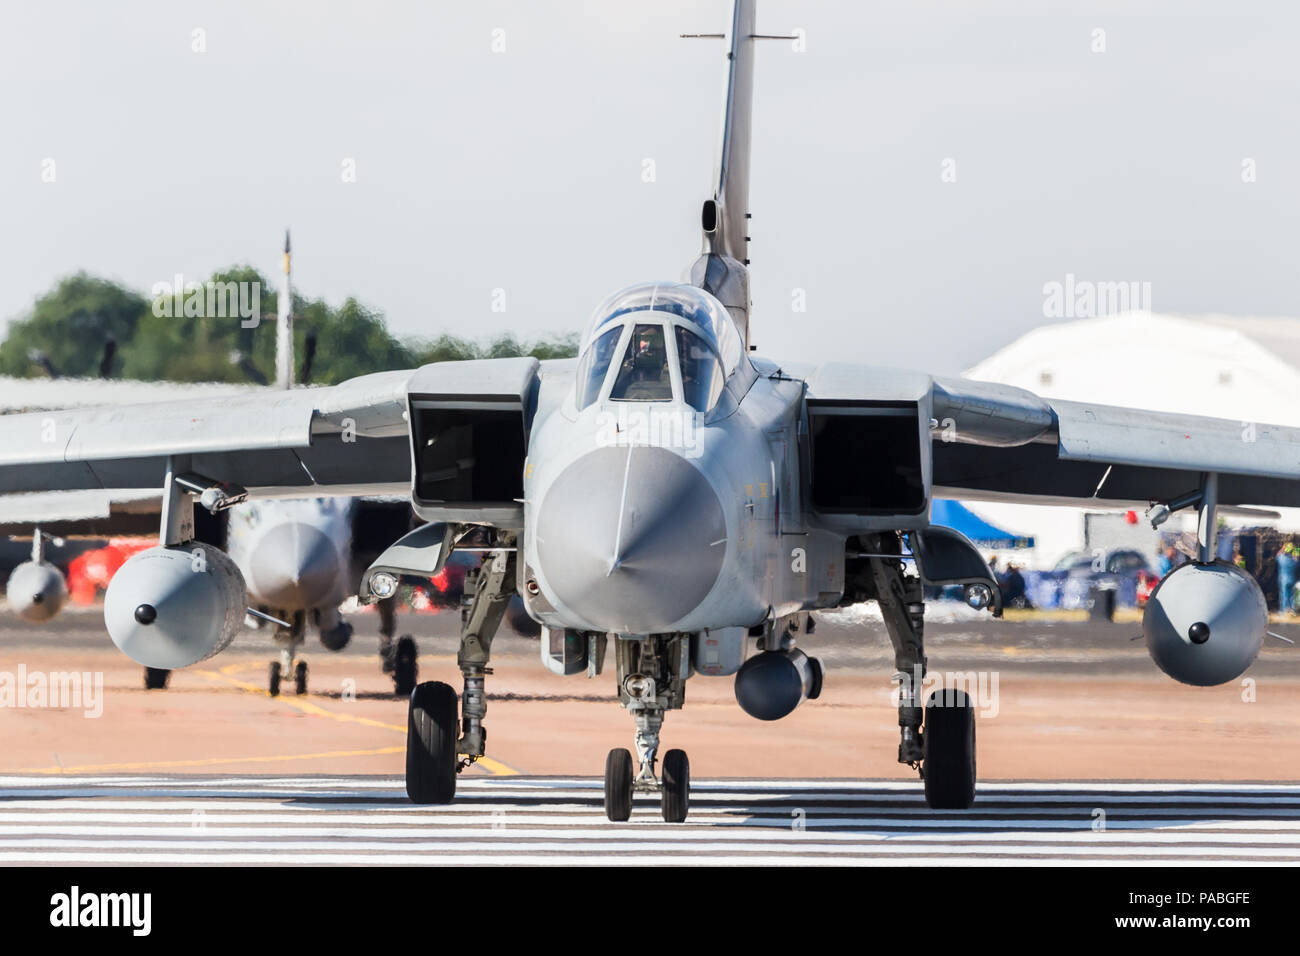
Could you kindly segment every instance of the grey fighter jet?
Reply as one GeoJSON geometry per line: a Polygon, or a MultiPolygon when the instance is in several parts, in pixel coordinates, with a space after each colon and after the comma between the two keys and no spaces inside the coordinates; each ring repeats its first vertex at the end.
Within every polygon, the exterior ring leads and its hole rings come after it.
{"type": "MultiPolygon", "coordinates": [[[[291,681],[298,695],[307,693],[308,663],[297,656],[309,628],[314,627],[324,648],[339,652],[349,644],[354,627],[338,611],[366,565],[411,526],[406,493],[386,499],[319,498],[240,502],[226,495],[227,511],[218,510],[195,531],[199,540],[223,548],[238,567],[250,601],[247,622],[255,626],[272,625],[270,635],[280,652],[268,669],[268,691],[278,696],[283,681],[291,681]]],[[[125,491],[109,489],[14,496],[0,500],[0,530],[32,535],[31,559],[13,569],[6,586],[6,603],[21,619],[38,625],[58,615],[69,595],[62,571],[45,557],[45,543],[64,544],[50,529],[67,536],[112,536],[148,533],[157,527],[160,504],[157,487],[125,491]]],[[[216,383],[116,382],[105,379],[62,380],[56,393],[32,396],[30,387],[12,390],[22,409],[65,409],[88,405],[106,389],[126,388],[132,401],[257,394],[268,385],[234,386],[216,383]]],[[[392,676],[396,694],[409,695],[418,677],[418,648],[412,635],[396,636],[396,600],[380,603],[380,657],[384,671],[392,676]]],[[[295,388],[290,236],[286,230],[277,314],[274,389],[295,388]]],[[[171,670],[159,664],[144,668],[145,689],[165,689],[171,670]]],[[[309,338],[302,376],[306,385],[314,355],[313,339],[309,338]]],[[[110,340],[103,364],[107,370],[117,346],[110,340]]],[[[0,398],[0,412],[9,413],[14,406],[0,398]]],[[[459,594],[439,596],[458,603],[459,594]]]]}
{"type": "Polygon", "coordinates": [[[684,705],[689,680],[731,675],[739,705],[760,720],[778,719],[820,691],[823,668],[801,648],[812,643],[813,612],[871,600],[880,604],[898,670],[898,759],[919,771],[931,806],[964,809],[976,794],[975,716],[969,696],[951,688],[925,698],[924,585],[962,585],[971,605],[1000,613],[998,586],[969,540],[929,523],[932,496],[1149,509],[1154,523],[1183,507],[1199,513],[1199,555],[1164,578],[1146,608],[1143,629],[1155,664],[1184,684],[1203,685],[1232,681],[1253,663],[1267,626],[1264,598],[1252,577],[1215,557],[1216,513],[1222,505],[1300,505],[1300,429],[1049,400],[1018,388],[840,362],[805,368],[751,354],[747,240],[752,76],[757,33],[753,0],[736,0],[721,46],[726,79],[720,148],[700,220],[704,248],[683,282],[648,282],[616,293],[595,309],[575,362],[523,358],[445,363],[360,378],[327,388],[204,401],[74,411],[0,419],[0,493],[50,489],[163,487],[160,545],[134,557],[116,574],[105,602],[106,625],[115,643],[142,663],[197,661],[224,648],[244,614],[246,583],[226,554],[193,542],[193,501],[219,509],[226,497],[408,493],[422,524],[384,552],[361,578],[362,600],[394,594],[402,576],[434,576],[456,549],[483,555],[458,645],[461,692],[442,682],[421,682],[410,696],[406,783],[412,800],[433,804],[453,799],[458,771],[486,753],[485,694],[494,633],[514,592],[544,629],[540,656],[556,673],[598,675],[610,665],[619,701],[635,716],[635,752],[616,748],[605,762],[605,809],[611,820],[627,820],[636,792],[657,795],[666,820],[681,821],[689,808],[689,763],[681,749],[659,753],[664,714],[684,705]]]}

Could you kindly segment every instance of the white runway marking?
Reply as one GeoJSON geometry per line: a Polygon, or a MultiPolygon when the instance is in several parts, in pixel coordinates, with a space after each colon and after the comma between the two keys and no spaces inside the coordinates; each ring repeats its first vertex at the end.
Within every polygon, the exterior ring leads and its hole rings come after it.
{"type": "Polygon", "coordinates": [[[932,811],[925,806],[918,784],[897,781],[707,780],[694,782],[686,824],[664,824],[656,799],[638,796],[631,822],[612,825],[603,817],[600,780],[576,778],[463,778],[451,806],[411,805],[399,779],[358,777],[104,776],[0,777],[0,864],[334,865],[338,864],[453,865],[603,864],[878,865],[1118,865],[1293,865],[1300,862],[1300,786],[1279,784],[1119,783],[985,783],[970,811],[932,811]]]}

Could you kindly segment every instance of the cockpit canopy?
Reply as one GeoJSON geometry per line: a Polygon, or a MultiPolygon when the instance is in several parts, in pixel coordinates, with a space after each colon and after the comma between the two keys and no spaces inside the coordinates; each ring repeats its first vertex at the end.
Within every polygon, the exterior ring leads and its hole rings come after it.
{"type": "Polygon", "coordinates": [[[620,290],[598,306],[584,336],[576,380],[576,401],[580,410],[602,398],[622,402],[668,402],[679,399],[702,413],[711,410],[718,400],[727,379],[738,369],[743,357],[742,341],[731,317],[716,298],[694,285],[671,283],[646,283],[620,290]]]}

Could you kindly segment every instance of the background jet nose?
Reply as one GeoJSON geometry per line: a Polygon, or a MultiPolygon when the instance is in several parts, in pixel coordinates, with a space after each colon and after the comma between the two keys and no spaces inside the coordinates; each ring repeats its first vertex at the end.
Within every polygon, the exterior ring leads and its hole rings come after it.
{"type": "Polygon", "coordinates": [[[66,586],[61,573],[51,565],[46,563],[24,562],[12,570],[7,584],[6,597],[11,609],[29,623],[41,623],[54,617],[61,609],[67,596],[66,586]]]}
{"type": "Polygon", "coordinates": [[[255,545],[250,560],[250,591],[264,603],[287,610],[308,609],[329,602],[337,588],[341,569],[337,550],[330,538],[315,526],[298,522],[287,522],[269,528],[255,545]]]}
{"type": "Polygon", "coordinates": [[[705,476],[692,463],[663,448],[638,446],[602,448],[577,460],[556,477],[540,504],[536,540],[541,572],[554,597],[594,627],[610,631],[642,633],[663,632],[701,604],[720,574],[726,547],[726,528],[721,504],[705,476]]]}

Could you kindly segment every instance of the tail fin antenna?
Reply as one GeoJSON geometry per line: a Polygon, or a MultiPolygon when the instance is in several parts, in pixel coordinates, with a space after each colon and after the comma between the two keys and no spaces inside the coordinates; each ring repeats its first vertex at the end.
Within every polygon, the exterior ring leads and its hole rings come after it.
{"type": "Polygon", "coordinates": [[[750,309],[747,244],[753,64],[756,10],[756,0],[733,0],[729,25],[725,34],[726,58],[722,124],[715,162],[712,196],[704,202],[701,218],[704,242],[702,253],[690,269],[690,282],[715,295],[730,313],[748,350],[750,309]]]}
{"type": "Polygon", "coordinates": [[[748,258],[746,246],[749,192],[755,17],[756,0],[733,0],[731,18],[725,38],[727,49],[722,124],[715,162],[713,185],[714,210],[704,209],[705,251],[730,257],[744,264],[748,258]]]}

